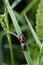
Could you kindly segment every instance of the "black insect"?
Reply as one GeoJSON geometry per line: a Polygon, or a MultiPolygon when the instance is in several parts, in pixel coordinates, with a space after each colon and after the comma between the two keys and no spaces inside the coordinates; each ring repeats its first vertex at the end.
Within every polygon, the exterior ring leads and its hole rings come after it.
{"type": "Polygon", "coordinates": [[[25,38],[25,37],[22,33],[19,38],[20,40],[21,48],[24,50],[26,50],[25,38]]]}

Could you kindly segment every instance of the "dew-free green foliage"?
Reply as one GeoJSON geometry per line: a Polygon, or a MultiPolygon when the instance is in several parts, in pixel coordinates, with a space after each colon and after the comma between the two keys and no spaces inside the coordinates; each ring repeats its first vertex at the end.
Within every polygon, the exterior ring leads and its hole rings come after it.
{"type": "Polygon", "coordinates": [[[42,40],[43,42],[43,0],[40,0],[40,4],[39,4],[36,16],[36,30],[38,37],[39,35],[40,40],[42,40]]]}
{"type": "Polygon", "coordinates": [[[39,55],[37,65],[43,65],[43,60],[42,59],[43,53],[42,49],[43,51],[43,0],[40,0],[40,4],[39,4],[36,16],[36,31],[39,38],[42,42],[42,43],[39,55]]]}
{"type": "MultiPolygon", "coordinates": [[[[7,8],[9,14],[11,18],[15,28],[16,32],[18,36],[18,37],[22,34],[21,30],[17,21],[14,13],[10,5],[8,0],[7,1],[5,0],[5,1],[7,8]],[[9,11],[9,9],[10,9],[10,10],[9,11]],[[11,11],[11,12],[10,13],[10,11],[11,11]],[[15,22],[14,23],[14,21],[15,21],[15,22]]],[[[27,62],[27,65],[33,65],[32,62],[29,52],[28,48],[27,50],[23,50],[24,55],[27,62]]]]}
{"type": "Polygon", "coordinates": [[[37,60],[36,65],[43,65],[43,63],[42,63],[43,62],[42,58],[43,54],[43,43],[41,43],[38,37],[33,28],[26,15],[25,13],[25,17],[29,27],[34,38],[40,49],[39,54],[37,60]],[[41,63],[41,61],[42,59],[42,61],[41,63]],[[40,45],[40,46],[39,47],[39,45],[40,45]]]}
{"type": "MultiPolygon", "coordinates": [[[[0,30],[0,65],[43,65],[43,41],[41,44],[41,41],[40,41],[38,36],[35,31],[35,26],[36,20],[37,18],[39,22],[39,20],[38,16],[36,16],[36,12],[37,6],[39,2],[39,0],[20,0],[16,1],[17,0],[12,1],[14,0],[2,0],[4,2],[0,4],[0,5],[4,3],[3,9],[2,7],[0,10],[0,12],[2,8],[3,12],[3,13],[0,14],[0,23],[2,28],[0,30]],[[20,41],[19,36],[22,34],[24,34],[25,38],[25,42],[24,42],[26,45],[27,49],[26,50],[22,50],[20,41]],[[24,1],[25,1],[25,5],[26,6],[22,5],[21,5],[21,1],[22,3],[23,4],[24,1]],[[20,3],[20,4],[21,6],[19,6],[19,4],[17,4],[17,2],[20,3]],[[20,10],[19,14],[18,11],[18,10],[20,10]],[[19,9],[18,6],[21,7],[19,9]],[[16,8],[18,9],[16,10],[15,11],[16,8]],[[12,6],[13,4],[13,8],[12,6]],[[23,10],[22,8],[23,6],[23,10]],[[25,16],[24,14],[25,12],[25,16]],[[13,2],[15,3],[12,3],[13,2]]],[[[39,10],[39,6],[41,8],[39,5],[38,8],[39,10]]],[[[42,15],[41,12],[40,15],[42,15]]],[[[43,25],[39,26],[41,27],[43,25]]],[[[42,31],[41,29],[40,33],[42,31]]],[[[37,14],[39,13],[38,11],[37,14]]],[[[36,27],[37,29],[37,24],[36,27]]],[[[0,0],[0,2],[2,1],[0,0]]],[[[41,20],[40,22],[41,24],[41,20]]]]}
{"type": "MultiPolygon", "coordinates": [[[[7,9],[5,4],[5,13],[2,15],[0,15],[0,23],[5,33],[6,32],[10,32],[9,29],[8,17],[8,14],[7,9]]],[[[12,65],[14,65],[14,61],[13,54],[12,45],[10,35],[8,35],[10,34],[6,35],[9,43],[11,56],[12,65]]]]}

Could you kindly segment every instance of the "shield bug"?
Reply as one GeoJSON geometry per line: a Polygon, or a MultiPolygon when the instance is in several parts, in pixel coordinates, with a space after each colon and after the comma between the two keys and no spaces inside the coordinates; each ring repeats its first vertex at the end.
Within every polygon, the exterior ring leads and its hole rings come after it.
{"type": "Polygon", "coordinates": [[[23,50],[26,50],[25,38],[26,37],[22,34],[19,36],[21,47],[23,50]]]}

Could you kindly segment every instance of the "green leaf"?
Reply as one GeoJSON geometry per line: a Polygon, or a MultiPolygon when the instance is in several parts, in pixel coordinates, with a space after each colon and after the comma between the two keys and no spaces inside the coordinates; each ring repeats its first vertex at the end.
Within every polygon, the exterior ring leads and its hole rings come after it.
{"type": "Polygon", "coordinates": [[[36,16],[36,32],[39,37],[39,39],[43,41],[43,0],[40,0],[40,4],[39,4],[36,16]]]}

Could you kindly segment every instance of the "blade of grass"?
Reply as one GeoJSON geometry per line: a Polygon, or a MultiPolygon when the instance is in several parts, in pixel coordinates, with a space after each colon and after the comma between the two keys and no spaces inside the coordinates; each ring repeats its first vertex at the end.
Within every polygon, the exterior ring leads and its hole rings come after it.
{"type": "MultiPolygon", "coordinates": [[[[33,65],[32,60],[30,56],[29,50],[25,50],[27,51],[23,51],[25,57],[27,62],[27,65],[33,65]]],[[[28,47],[28,46],[27,45],[27,47],[28,47]]]]}
{"type": "Polygon", "coordinates": [[[37,59],[37,63],[36,61],[37,65],[39,65],[41,54],[42,56],[43,50],[43,43],[42,45],[39,39],[34,30],[27,17],[25,13],[24,14],[24,15],[28,24],[31,31],[35,40],[38,45],[40,49],[39,55],[37,59]]]}
{"type": "Polygon", "coordinates": [[[19,21],[24,24],[25,24],[25,19],[21,16],[20,15],[18,12],[14,11],[14,13],[18,21],[19,23],[19,21]]]}
{"type": "Polygon", "coordinates": [[[37,60],[37,65],[39,65],[41,58],[41,57],[43,54],[43,42],[42,42],[39,54],[37,60]]]}
{"type": "Polygon", "coordinates": [[[13,23],[15,28],[18,35],[18,37],[21,33],[22,34],[20,29],[17,23],[17,22],[14,12],[12,10],[11,6],[9,4],[8,0],[7,1],[5,0],[7,6],[8,12],[9,13],[13,23]],[[19,30],[19,31],[18,32],[18,30],[19,30]]]}
{"type": "MultiPolygon", "coordinates": [[[[9,4],[8,0],[5,0],[7,7],[9,13],[13,23],[18,36],[19,37],[22,33],[17,21],[14,13],[10,5],[9,4]]],[[[32,65],[31,59],[29,58],[31,58],[29,53],[28,52],[30,51],[25,50],[27,51],[23,51],[24,55],[28,65],[32,65]]]]}
{"type": "MultiPolygon", "coordinates": [[[[8,33],[7,37],[9,44],[10,49],[11,59],[12,65],[15,65],[13,52],[11,39],[10,35],[8,33]]],[[[8,15],[7,11],[7,7],[5,10],[5,16],[4,20],[6,23],[7,31],[5,32],[9,32],[10,31],[9,28],[8,18],[7,13],[8,15]]],[[[5,6],[6,6],[6,5],[5,4],[5,6]]]]}
{"type": "MultiPolygon", "coordinates": [[[[5,35],[8,36],[7,38],[9,42],[10,47],[9,45],[10,49],[11,57],[12,65],[14,65],[14,61],[13,57],[14,59],[13,55],[12,46],[11,40],[9,35],[5,35]]],[[[6,34],[8,33],[2,33],[1,38],[2,40],[2,37],[6,34]]],[[[1,39],[0,42],[1,44],[1,39]]]]}
{"type": "Polygon", "coordinates": [[[0,32],[0,34],[3,33],[3,35],[11,34],[12,35],[18,38],[19,39],[18,37],[15,33],[11,32],[0,32]]]}
{"type": "MultiPolygon", "coordinates": [[[[2,27],[5,32],[9,32],[9,27],[8,18],[7,13],[8,15],[6,5],[5,6],[5,12],[2,17],[2,15],[1,17],[2,19],[1,20],[2,23],[1,24],[2,27]],[[5,17],[4,18],[4,25],[3,22],[3,17],[5,17]]],[[[9,44],[10,49],[11,59],[12,65],[14,65],[14,59],[13,55],[12,44],[11,39],[9,34],[8,33],[7,37],[9,44]]],[[[5,2],[3,3],[5,4],[5,2]]]]}
{"type": "Polygon", "coordinates": [[[30,5],[29,3],[21,13],[20,15],[23,16],[24,11],[26,13],[36,4],[38,0],[32,0],[30,3],[30,5]]]}
{"type": "Polygon", "coordinates": [[[29,20],[24,12],[24,15],[29,27],[34,38],[40,49],[41,47],[41,43],[39,39],[34,30],[30,22],[29,21],[29,20]]]}
{"type": "Polygon", "coordinates": [[[22,0],[16,0],[12,3],[11,7],[13,8],[17,6],[21,1],[22,0]]]}
{"type": "MultiPolygon", "coordinates": [[[[17,18],[19,23],[20,20],[21,22],[21,23],[25,23],[25,19],[22,17],[21,17],[19,13],[14,10],[15,15],[17,18]],[[23,21],[24,22],[22,22],[22,21],[23,21]]],[[[11,8],[13,9],[12,6],[11,4],[11,8]]],[[[22,0],[20,0],[20,1],[21,1],[22,0]]]]}
{"type": "Polygon", "coordinates": [[[41,47],[37,60],[36,64],[37,62],[37,65],[39,65],[41,61],[39,60],[41,60],[41,56],[43,56],[43,47],[41,47]]]}
{"type": "Polygon", "coordinates": [[[11,32],[6,32],[3,34],[9,34],[13,35],[19,39],[19,38],[15,33],[11,32]]]}

